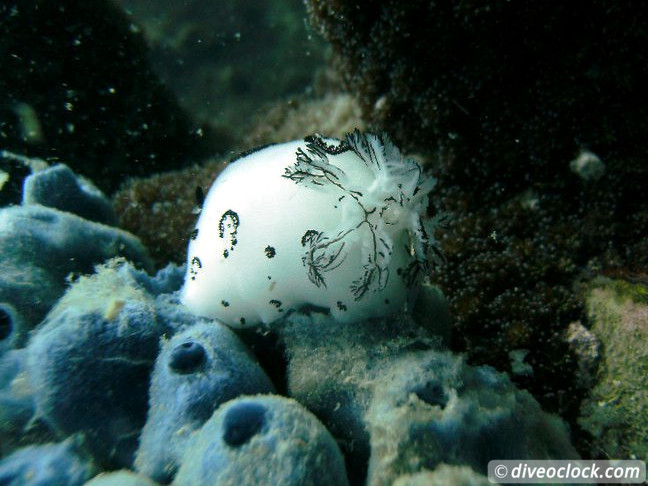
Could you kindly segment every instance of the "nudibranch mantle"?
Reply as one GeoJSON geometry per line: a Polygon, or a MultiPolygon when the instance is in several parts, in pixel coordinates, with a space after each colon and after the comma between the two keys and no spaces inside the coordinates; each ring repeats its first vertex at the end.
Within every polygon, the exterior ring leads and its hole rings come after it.
{"type": "Polygon", "coordinates": [[[294,309],[313,308],[329,311],[335,319],[350,322],[389,314],[401,310],[425,270],[430,241],[422,219],[434,181],[414,160],[403,157],[397,147],[384,134],[363,134],[356,130],[341,140],[312,135],[303,140],[269,146],[247,154],[231,163],[218,177],[208,192],[188,249],[187,272],[182,293],[183,303],[195,314],[220,320],[233,327],[271,323],[294,309]]]}

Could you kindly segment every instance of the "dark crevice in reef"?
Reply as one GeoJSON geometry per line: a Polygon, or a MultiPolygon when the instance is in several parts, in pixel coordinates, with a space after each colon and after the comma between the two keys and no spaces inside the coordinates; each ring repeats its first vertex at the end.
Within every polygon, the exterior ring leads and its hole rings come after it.
{"type": "Polygon", "coordinates": [[[284,348],[276,333],[266,328],[249,328],[247,329],[236,329],[237,334],[251,350],[261,366],[270,378],[278,393],[283,395],[287,395],[287,361],[284,348]]]}

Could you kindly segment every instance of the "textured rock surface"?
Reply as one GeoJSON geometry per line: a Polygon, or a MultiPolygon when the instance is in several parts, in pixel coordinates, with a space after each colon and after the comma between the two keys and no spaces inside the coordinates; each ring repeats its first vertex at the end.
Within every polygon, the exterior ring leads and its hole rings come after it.
{"type": "Polygon", "coordinates": [[[282,101],[268,107],[266,111],[257,114],[255,122],[243,141],[241,146],[250,147],[260,146],[270,143],[282,142],[303,138],[308,135],[319,133],[329,137],[340,138],[356,129],[365,131],[366,125],[361,115],[361,111],[357,101],[352,95],[345,93],[331,93],[327,92],[323,95],[311,97],[296,97],[286,102],[282,101]]]}

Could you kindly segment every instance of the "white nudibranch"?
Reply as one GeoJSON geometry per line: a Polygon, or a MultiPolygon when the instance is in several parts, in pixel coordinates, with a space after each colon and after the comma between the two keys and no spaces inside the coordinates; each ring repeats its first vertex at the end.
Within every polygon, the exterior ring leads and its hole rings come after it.
{"type": "Polygon", "coordinates": [[[219,319],[233,327],[270,323],[294,310],[314,308],[329,311],[336,320],[355,321],[401,311],[425,271],[430,241],[423,220],[434,179],[424,173],[415,161],[404,157],[385,135],[363,134],[356,130],[341,140],[310,136],[303,140],[270,146],[248,153],[231,163],[218,177],[208,192],[188,249],[188,267],[182,294],[183,303],[195,314],[219,319]]]}

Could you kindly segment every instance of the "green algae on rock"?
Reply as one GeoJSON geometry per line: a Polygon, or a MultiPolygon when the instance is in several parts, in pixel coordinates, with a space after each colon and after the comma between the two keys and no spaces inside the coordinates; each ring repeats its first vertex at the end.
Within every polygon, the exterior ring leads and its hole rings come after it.
{"type": "Polygon", "coordinates": [[[592,457],[629,458],[648,460],[648,391],[646,384],[648,373],[648,283],[600,279],[593,282],[587,292],[586,301],[589,324],[592,332],[602,343],[602,355],[596,384],[582,406],[579,424],[592,435],[591,451],[592,457]]]}

